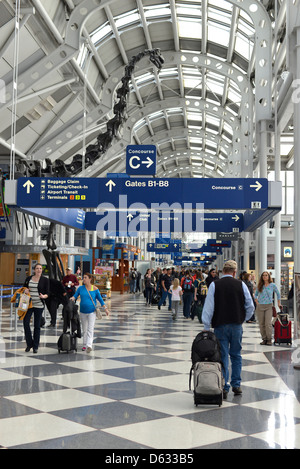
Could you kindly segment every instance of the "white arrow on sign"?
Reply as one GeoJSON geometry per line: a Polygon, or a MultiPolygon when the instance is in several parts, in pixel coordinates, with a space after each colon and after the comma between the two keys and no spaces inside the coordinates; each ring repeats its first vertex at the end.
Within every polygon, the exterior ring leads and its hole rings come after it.
{"type": "Polygon", "coordinates": [[[255,188],[256,191],[258,191],[262,188],[262,184],[258,181],[255,181],[257,182],[253,185],[250,185],[251,188],[255,188]]]}
{"type": "Polygon", "coordinates": [[[236,215],[233,217],[231,218],[237,222],[239,219],[238,215],[236,215]]]}
{"type": "Polygon", "coordinates": [[[27,182],[23,184],[24,189],[26,186],[27,192],[26,190],[27,194],[30,194],[30,191],[32,187],[33,189],[34,185],[29,179],[27,182]]]}
{"type": "Polygon", "coordinates": [[[109,181],[105,184],[108,188],[109,186],[109,192],[112,192],[112,188],[117,185],[111,180],[109,181]]]}
{"type": "Polygon", "coordinates": [[[153,164],[154,164],[153,160],[148,156],[146,161],[142,161],[142,164],[146,164],[147,165],[147,169],[151,167],[152,165],[153,164]]]}
{"type": "Polygon", "coordinates": [[[134,215],[130,214],[128,214],[127,217],[129,220],[129,221],[133,220],[131,219],[134,218],[134,215]]]}

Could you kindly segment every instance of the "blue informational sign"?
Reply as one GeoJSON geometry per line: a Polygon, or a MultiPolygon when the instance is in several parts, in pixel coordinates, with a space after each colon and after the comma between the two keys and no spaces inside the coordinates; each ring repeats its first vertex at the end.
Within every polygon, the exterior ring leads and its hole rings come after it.
{"type": "Polygon", "coordinates": [[[92,208],[100,206],[102,211],[106,206],[109,211],[118,208],[136,211],[149,208],[153,210],[182,210],[186,211],[197,208],[212,209],[250,209],[254,210],[268,208],[268,179],[238,178],[224,178],[220,179],[210,178],[125,178],[52,178],[18,178],[17,183],[17,205],[21,207],[92,208]]]}
{"type": "Polygon", "coordinates": [[[130,175],[156,175],[156,145],[128,145],[126,149],[126,173],[130,175]]]}
{"type": "Polygon", "coordinates": [[[107,257],[114,258],[115,246],[116,242],[115,239],[103,239],[102,242],[102,258],[106,259],[107,257]]]}
{"type": "Polygon", "coordinates": [[[147,252],[155,252],[160,254],[163,253],[168,253],[181,252],[182,248],[182,247],[181,243],[147,243],[147,252]]]}
{"type": "MultiPolygon", "coordinates": [[[[109,236],[136,236],[128,233],[149,232],[167,232],[171,233],[178,232],[205,232],[209,233],[213,232],[224,231],[229,232],[234,231],[239,232],[243,231],[243,213],[207,213],[207,214],[191,212],[186,213],[172,212],[161,213],[157,212],[139,212],[132,210],[128,212],[104,212],[100,214],[96,212],[86,212],[86,229],[92,231],[107,231],[114,233],[109,236]]],[[[172,242],[175,240],[166,239],[166,242],[172,242]]]]}
{"type": "Polygon", "coordinates": [[[221,241],[219,241],[215,239],[207,239],[206,245],[212,247],[216,247],[223,248],[221,247],[230,248],[231,246],[231,241],[227,240],[221,241]]]}

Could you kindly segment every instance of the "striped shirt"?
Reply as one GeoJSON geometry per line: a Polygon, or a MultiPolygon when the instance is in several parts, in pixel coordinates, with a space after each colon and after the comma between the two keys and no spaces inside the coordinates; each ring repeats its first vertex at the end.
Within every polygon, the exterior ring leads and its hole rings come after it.
{"type": "Polygon", "coordinates": [[[273,302],[273,294],[276,293],[278,301],[279,299],[280,301],[280,293],[275,283],[270,283],[270,284],[266,286],[264,285],[261,293],[258,289],[257,287],[255,294],[255,298],[257,298],[259,304],[272,304],[273,302]]]}
{"type": "Polygon", "coordinates": [[[32,301],[32,306],[35,308],[44,308],[44,305],[39,296],[38,287],[38,282],[35,282],[31,279],[29,282],[29,288],[30,294],[32,301]]]}

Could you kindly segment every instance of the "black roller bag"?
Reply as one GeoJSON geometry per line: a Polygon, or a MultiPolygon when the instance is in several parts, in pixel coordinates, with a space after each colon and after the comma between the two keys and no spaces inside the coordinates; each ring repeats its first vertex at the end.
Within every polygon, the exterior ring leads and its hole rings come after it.
{"type": "Polygon", "coordinates": [[[63,332],[59,338],[57,344],[58,352],[66,352],[68,353],[73,351],[77,352],[77,338],[81,338],[81,333],[80,322],[78,312],[78,306],[70,299],[67,304],[64,306],[62,314],[64,319],[63,326],[63,332]],[[67,330],[70,329],[70,331],[67,330]]]}
{"type": "Polygon", "coordinates": [[[59,354],[61,351],[69,353],[69,352],[73,351],[77,352],[77,335],[73,333],[69,332],[64,332],[59,338],[57,343],[58,349],[59,354]]]}
{"type": "Polygon", "coordinates": [[[192,366],[190,372],[189,389],[191,389],[191,384],[192,374],[194,374],[194,403],[196,406],[200,404],[213,404],[221,406],[223,401],[223,392],[224,380],[222,374],[222,364],[220,346],[218,339],[212,331],[201,331],[196,337],[193,342],[191,352],[192,366]]]}

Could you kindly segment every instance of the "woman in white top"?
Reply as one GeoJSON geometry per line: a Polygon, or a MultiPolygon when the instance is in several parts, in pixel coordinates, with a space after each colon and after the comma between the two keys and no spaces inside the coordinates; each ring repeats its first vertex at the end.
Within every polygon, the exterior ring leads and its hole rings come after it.
{"type": "Polygon", "coordinates": [[[179,306],[182,294],[182,289],[180,285],[179,284],[179,279],[175,278],[172,285],[171,284],[169,292],[172,294],[172,317],[174,321],[177,317],[177,315],[179,310],[179,306]]]}

